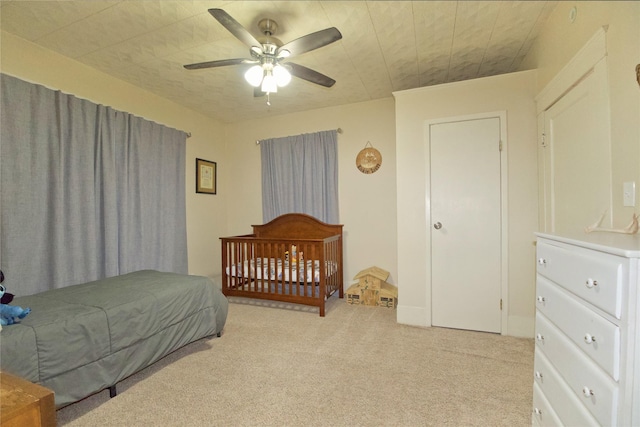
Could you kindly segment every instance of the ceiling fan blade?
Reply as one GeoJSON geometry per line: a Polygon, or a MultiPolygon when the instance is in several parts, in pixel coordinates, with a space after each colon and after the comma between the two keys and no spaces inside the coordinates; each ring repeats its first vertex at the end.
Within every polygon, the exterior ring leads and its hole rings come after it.
{"type": "Polygon", "coordinates": [[[184,65],[184,68],[191,70],[196,69],[201,69],[217,67],[233,65],[244,64],[256,64],[260,62],[258,61],[249,59],[239,58],[231,59],[210,61],[206,62],[198,63],[184,65]]]}
{"type": "Polygon", "coordinates": [[[297,55],[322,47],[341,39],[342,35],[338,29],[334,27],[333,27],[306,35],[285,44],[278,49],[278,53],[285,50],[290,52],[290,56],[297,55]]]}
{"type": "Polygon", "coordinates": [[[262,44],[247,30],[232,17],[222,9],[212,8],[207,11],[226,28],[230,32],[237,38],[248,46],[254,46],[262,48],[262,44]]]}
{"type": "Polygon", "coordinates": [[[289,68],[291,74],[297,77],[322,86],[328,87],[332,87],[336,82],[335,80],[325,75],[313,70],[298,64],[287,62],[286,64],[289,68]]]}
{"type": "Polygon", "coordinates": [[[262,91],[261,87],[259,85],[258,87],[254,87],[253,93],[254,91],[254,97],[261,97],[266,95],[266,93],[262,91]]]}

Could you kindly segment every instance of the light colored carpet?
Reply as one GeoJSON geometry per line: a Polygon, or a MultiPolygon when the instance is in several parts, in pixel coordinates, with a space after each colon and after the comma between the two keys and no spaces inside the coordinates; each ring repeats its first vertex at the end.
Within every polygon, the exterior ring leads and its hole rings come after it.
{"type": "Polygon", "coordinates": [[[328,302],[326,317],[321,319],[314,308],[266,306],[238,299],[230,305],[228,321],[221,338],[202,339],[177,351],[118,385],[118,395],[111,400],[105,391],[57,411],[57,419],[60,426],[378,426],[530,426],[532,392],[533,340],[442,328],[418,328],[396,324],[396,310],[388,308],[353,306],[334,297],[328,302]]]}

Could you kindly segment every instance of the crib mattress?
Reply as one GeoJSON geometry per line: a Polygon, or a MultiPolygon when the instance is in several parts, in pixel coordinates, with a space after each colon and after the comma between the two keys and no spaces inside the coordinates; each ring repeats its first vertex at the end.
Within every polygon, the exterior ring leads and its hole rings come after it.
{"type": "MultiPolygon", "coordinates": [[[[237,263],[226,268],[226,275],[241,278],[248,278],[256,280],[263,280],[286,282],[295,282],[320,283],[320,264],[319,260],[308,260],[301,262],[294,262],[290,264],[288,261],[277,258],[257,258],[237,263]]],[[[329,276],[337,271],[336,263],[326,262],[326,275],[329,276]]]]}
{"type": "MultiPolygon", "coordinates": [[[[261,281],[255,281],[237,284],[232,287],[233,290],[245,291],[251,294],[259,293],[296,296],[305,296],[318,298],[320,295],[320,288],[317,283],[311,282],[306,284],[298,283],[285,283],[261,281]]],[[[327,297],[325,294],[325,300],[327,297]]],[[[333,293],[332,291],[329,296],[333,293]]]]}

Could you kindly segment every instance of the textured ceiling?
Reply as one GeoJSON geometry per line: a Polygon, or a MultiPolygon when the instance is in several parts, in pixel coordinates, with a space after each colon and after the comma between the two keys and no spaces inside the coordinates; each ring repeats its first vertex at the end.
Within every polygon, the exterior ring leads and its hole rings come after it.
{"type": "Polygon", "coordinates": [[[556,1],[199,1],[139,0],[117,1],[44,1],[0,0],[0,28],[4,30],[211,117],[227,122],[390,97],[394,91],[506,73],[515,71],[528,51],[540,27],[555,5],[556,1]],[[186,71],[184,64],[224,59],[249,57],[248,47],[234,37],[206,11],[214,7],[223,9],[256,37],[261,36],[256,23],[263,18],[272,18],[280,27],[275,36],[285,43],[304,35],[330,27],[337,27],[344,36],[341,41],[290,59],[295,62],[325,74],[338,82],[331,88],[325,88],[294,77],[291,84],[271,96],[271,106],[267,106],[265,97],[253,97],[253,89],[243,80],[245,65],[186,71]]]}

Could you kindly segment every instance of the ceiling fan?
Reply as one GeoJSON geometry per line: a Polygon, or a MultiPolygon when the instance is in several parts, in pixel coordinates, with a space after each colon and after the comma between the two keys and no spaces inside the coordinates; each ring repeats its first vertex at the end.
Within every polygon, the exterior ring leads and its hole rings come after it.
{"type": "Polygon", "coordinates": [[[277,92],[277,88],[288,84],[292,76],[329,88],[335,84],[335,80],[310,68],[284,60],[292,56],[305,53],[327,45],[341,39],[343,35],[334,27],[312,33],[299,38],[285,44],[273,36],[278,27],[277,23],[270,19],[263,19],[257,24],[263,35],[257,39],[233,18],[223,10],[214,8],[207,11],[237,38],[249,47],[250,58],[240,58],[219,60],[183,65],[186,69],[191,70],[243,64],[254,64],[245,74],[245,78],[255,89],[253,93],[257,96],[277,92]]]}

